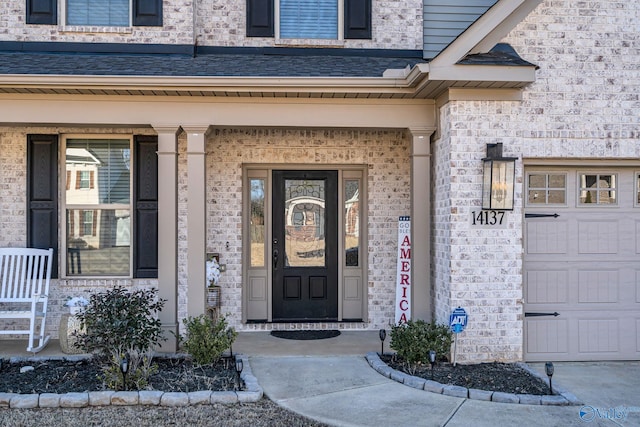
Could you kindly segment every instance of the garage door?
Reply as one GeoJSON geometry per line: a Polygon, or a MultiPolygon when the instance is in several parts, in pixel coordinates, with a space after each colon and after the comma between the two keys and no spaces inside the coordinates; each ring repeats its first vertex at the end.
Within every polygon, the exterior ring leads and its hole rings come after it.
{"type": "Polygon", "coordinates": [[[525,314],[525,360],[531,361],[640,360],[640,185],[639,168],[593,169],[528,168],[525,175],[524,286],[525,314]]]}

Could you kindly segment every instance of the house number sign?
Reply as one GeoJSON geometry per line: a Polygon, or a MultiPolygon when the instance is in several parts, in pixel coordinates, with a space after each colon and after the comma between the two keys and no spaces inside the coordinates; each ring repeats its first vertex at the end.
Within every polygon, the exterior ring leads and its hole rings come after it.
{"type": "Polygon", "coordinates": [[[506,215],[505,211],[489,210],[475,210],[471,212],[471,216],[470,218],[471,226],[481,228],[506,228],[506,215]]]}

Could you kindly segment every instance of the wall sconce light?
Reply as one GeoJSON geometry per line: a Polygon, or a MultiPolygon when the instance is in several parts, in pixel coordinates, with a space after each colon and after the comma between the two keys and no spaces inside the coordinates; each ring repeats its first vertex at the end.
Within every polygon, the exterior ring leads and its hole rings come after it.
{"type": "Polygon", "coordinates": [[[483,159],[483,186],[482,209],[489,210],[513,210],[514,196],[515,168],[516,157],[502,157],[502,143],[496,143],[494,144],[487,144],[487,157],[483,159]]]}

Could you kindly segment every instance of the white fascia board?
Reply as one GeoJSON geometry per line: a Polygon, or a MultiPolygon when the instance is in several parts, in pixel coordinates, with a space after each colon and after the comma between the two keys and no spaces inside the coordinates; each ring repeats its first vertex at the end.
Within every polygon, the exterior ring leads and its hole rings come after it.
{"type": "Polygon", "coordinates": [[[494,46],[529,13],[543,0],[500,0],[493,6],[430,62],[432,67],[437,67],[455,64],[471,53],[486,53],[494,46]]]}
{"type": "Polygon", "coordinates": [[[452,65],[443,67],[431,67],[429,77],[430,80],[441,81],[484,81],[507,82],[517,82],[530,83],[535,81],[535,66],[516,66],[494,65],[452,65]]]}
{"type": "Polygon", "coordinates": [[[390,89],[394,91],[411,88],[421,76],[422,72],[414,67],[408,75],[402,78],[388,77],[354,78],[347,77],[343,78],[271,77],[160,77],[136,76],[97,76],[75,75],[0,75],[0,87],[42,88],[55,89],[86,89],[135,90],[200,91],[225,91],[256,92],[260,91],[277,92],[301,91],[308,92],[329,92],[334,91],[361,92],[370,89],[379,91],[383,89],[390,89]]]}

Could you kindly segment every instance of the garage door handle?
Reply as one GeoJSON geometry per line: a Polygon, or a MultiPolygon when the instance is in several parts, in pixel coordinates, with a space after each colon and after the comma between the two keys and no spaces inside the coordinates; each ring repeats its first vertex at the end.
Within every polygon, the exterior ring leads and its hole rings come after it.
{"type": "Polygon", "coordinates": [[[537,317],[548,316],[552,316],[556,317],[560,315],[558,312],[549,313],[535,312],[525,312],[525,317],[537,317]]]}
{"type": "Polygon", "coordinates": [[[552,214],[540,214],[528,213],[530,214],[525,214],[525,218],[540,218],[551,217],[556,218],[560,216],[560,215],[556,213],[552,214]]]}

